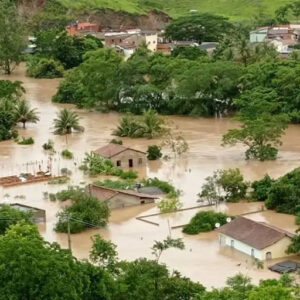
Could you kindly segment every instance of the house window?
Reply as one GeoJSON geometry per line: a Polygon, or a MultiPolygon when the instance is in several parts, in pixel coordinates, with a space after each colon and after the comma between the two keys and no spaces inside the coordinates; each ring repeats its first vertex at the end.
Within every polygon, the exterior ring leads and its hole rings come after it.
{"type": "Polygon", "coordinates": [[[118,168],[119,167],[121,166],[121,160],[117,160],[116,164],[118,168]]]}
{"type": "Polygon", "coordinates": [[[271,252],[267,252],[266,255],[266,260],[271,260],[272,258],[272,253],[271,252]]]}
{"type": "Polygon", "coordinates": [[[112,39],[112,42],[114,42],[114,39],[112,39]]]}
{"type": "Polygon", "coordinates": [[[143,161],[142,158],[139,158],[138,163],[139,164],[141,165],[143,161]]]}
{"type": "Polygon", "coordinates": [[[234,240],[231,240],[231,247],[234,248],[234,240]]]}
{"type": "Polygon", "coordinates": [[[251,249],[251,256],[254,257],[254,249],[251,249]]]}
{"type": "Polygon", "coordinates": [[[145,200],[141,200],[140,203],[141,204],[145,204],[145,200]]]}
{"type": "Polygon", "coordinates": [[[129,161],[129,167],[133,167],[133,159],[129,159],[128,163],[129,161]]]}

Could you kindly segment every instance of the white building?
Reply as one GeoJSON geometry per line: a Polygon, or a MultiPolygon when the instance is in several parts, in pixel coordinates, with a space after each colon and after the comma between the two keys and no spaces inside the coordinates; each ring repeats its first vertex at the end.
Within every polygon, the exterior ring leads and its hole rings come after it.
{"type": "Polygon", "coordinates": [[[262,222],[258,222],[242,217],[237,217],[236,219],[218,229],[220,245],[227,247],[230,247],[260,260],[265,260],[284,257],[288,255],[285,252],[291,242],[291,238],[295,235],[291,233],[271,225],[262,222]]]}

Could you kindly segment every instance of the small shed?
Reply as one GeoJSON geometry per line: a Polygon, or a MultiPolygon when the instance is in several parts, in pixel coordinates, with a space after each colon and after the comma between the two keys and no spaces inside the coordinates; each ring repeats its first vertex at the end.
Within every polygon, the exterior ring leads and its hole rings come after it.
{"type": "Polygon", "coordinates": [[[288,256],[285,252],[291,241],[294,234],[277,227],[262,222],[258,222],[242,217],[237,217],[237,218],[218,229],[220,242],[221,245],[228,246],[260,260],[266,260],[288,256]]]}
{"type": "Polygon", "coordinates": [[[21,211],[33,211],[33,215],[34,221],[35,223],[46,222],[46,211],[42,209],[26,205],[18,203],[12,203],[14,204],[10,204],[10,206],[21,211]]]}
{"type": "Polygon", "coordinates": [[[120,208],[131,206],[139,205],[149,203],[154,203],[158,197],[153,195],[146,194],[131,190],[120,190],[103,187],[92,184],[88,186],[88,191],[90,195],[96,197],[102,201],[106,201],[111,209],[120,208]]]}
{"type": "Polygon", "coordinates": [[[146,164],[147,157],[145,152],[138,150],[126,147],[122,145],[111,143],[109,143],[109,144],[94,151],[97,154],[108,159],[111,159],[115,166],[117,167],[124,168],[128,168],[145,166],[146,164]]]}

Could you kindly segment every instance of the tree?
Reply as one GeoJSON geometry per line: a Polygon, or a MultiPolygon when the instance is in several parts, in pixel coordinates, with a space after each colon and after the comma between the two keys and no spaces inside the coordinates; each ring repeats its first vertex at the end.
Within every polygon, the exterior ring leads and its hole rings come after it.
{"type": "Polygon", "coordinates": [[[266,199],[265,205],[270,209],[275,209],[279,212],[292,214],[296,214],[300,212],[300,190],[299,186],[300,174],[300,168],[295,168],[295,169],[281,177],[276,180],[272,185],[269,191],[267,201],[266,199]]]}
{"type": "Polygon", "coordinates": [[[69,224],[71,233],[75,233],[83,231],[87,228],[98,227],[104,227],[107,223],[110,212],[106,202],[101,201],[100,202],[98,198],[89,196],[83,192],[77,191],[70,191],[69,197],[72,201],[71,205],[63,208],[57,215],[58,217],[58,221],[55,226],[55,230],[59,232],[68,232],[68,222],[69,224]]]}
{"type": "Polygon", "coordinates": [[[30,108],[29,103],[25,100],[21,100],[17,102],[17,103],[14,110],[14,114],[16,121],[22,123],[24,129],[26,128],[26,124],[27,122],[32,123],[37,123],[39,120],[38,114],[35,108],[33,109],[30,108]]]}
{"type": "Polygon", "coordinates": [[[113,269],[118,260],[117,256],[116,245],[109,241],[104,240],[99,234],[96,234],[92,239],[93,243],[92,248],[90,252],[90,258],[93,263],[97,263],[100,266],[106,268],[113,269]]]}
{"type": "Polygon", "coordinates": [[[262,161],[267,160],[272,160],[276,159],[278,151],[277,146],[281,145],[280,137],[283,135],[288,123],[289,119],[287,115],[278,112],[280,105],[271,101],[268,101],[269,93],[267,95],[263,94],[264,90],[251,90],[243,95],[236,102],[240,107],[240,112],[236,118],[243,123],[241,129],[230,129],[223,137],[223,145],[234,145],[238,143],[242,143],[249,148],[245,152],[246,159],[254,158],[262,161]],[[261,96],[261,98],[255,97],[257,94],[261,96]]]}
{"type": "Polygon", "coordinates": [[[189,148],[188,144],[184,138],[180,135],[176,135],[176,136],[169,130],[167,130],[165,136],[164,134],[164,139],[162,143],[162,147],[169,147],[175,157],[175,158],[179,157],[183,154],[187,152],[189,148]]]}
{"type": "Polygon", "coordinates": [[[237,169],[218,170],[214,172],[212,176],[207,177],[205,180],[206,181],[202,186],[201,193],[198,194],[199,198],[199,202],[204,200],[211,204],[215,203],[217,205],[221,201],[235,202],[242,199],[246,196],[248,185],[244,180],[243,176],[240,171],[241,170],[237,169]]]}
{"type": "Polygon", "coordinates": [[[224,196],[225,201],[232,202],[236,202],[244,198],[245,197],[248,186],[248,185],[244,180],[243,176],[238,168],[234,169],[220,170],[220,176],[218,179],[218,183],[222,188],[225,193],[225,198],[224,196]]]}
{"type": "Polygon", "coordinates": [[[168,197],[164,199],[163,199],[159,202],[158,207],[160,211],[160,212],[164,213],[173,212],[179,210],[183,205],[177,197],[168,197]]]}
{"type": "Polygon", "coordinates": [[[164,251],[170,248],[176,248],[182,250],[186,247],[185,246],[181,238],[175,239],[174,239],[169,236],[166,239],[161,242],[162,241],[155,241],[154,244],[151,249],[152,249],[152,253],[156,258],[156,262],[158,262],[163,252],[164,251]]]}
{"type": "Polygon", "coordinates": [[[22,222],[12,226],[7,230],[5,235],[0,237],[0,262],[2,270],[0,273],[0,294],[11,299],[22,299],[26,300],[35,299],[64,299],[69,300],[78,299],[83,299],[86,287],[88,287],[89,279],[82,270],[79,263],[71,254],[68,250],[62,250],[57,243],[50,244],[44,241],[40,235],[35,225],[30,225],[22,222]]]}
{"type": "Polygon", "coordinates": [[[161,147],[160,147],[156,145],[151,145],[153,146],[148,146],[147,154],[147,158],[150,160],[156,160],[162,157],[161,147]]]}
{"type": "Polygon", "coordinates": [[[227,18],[207,13],[198,14],[189,16],[181,17],[172,21],[165,29],[165,36],[172,40],[183,41],[181,40],[194,41],[200,43],[203,41],[218,41],[220,38],[231,26],[227,18]]]}
{"type": "Polygon", "coordinates": [[[269,286],[260,286],[251,291],[250,291],[248,300],[254,300],[258,299],[263,300],[291,300],[295,299],[292,294],[290,290],[282,286],[278,285],[269,286]]]}
{"type": "Polygon", "coordinates": [[[251,184],[251,187],[253,190],[251,194],[251,197],[256,200],[261,201],[265,201],[268,197],[270,190],[275,180],[271,179],[271,178],[267,173],[263,178],[263,179],[255,181],[251,184]]]}
{"type": "Polygon", "coordinates": [[[25,47],[24,30],[24,25],[20,19],[18,15],[17,9],[13,1],[7,0],[2,0],[0,3],[0,68],[2,68],[5,74],[11,74],[15,64],[19,63],[21,59],[21,52],[25,47]]]}
{"type": "Polygon", "coordinates": [[[0,221],[1,219],[0,226],[0,235],[4,235],[7,230],[11,226],[23,220],[25,222],[29,224],[32,224],[33,220],[33,211],[25,211],[19,210],[14,208],[9,205],[2,205],[0,209],[0,221]]]}
{"type": "Polygon", "coordinates": [[[227,219],[229,216],[223,213],[217,213],[213,211],[200,211],[192,218],[188,224],[183,227],[183,232],[189,234],[197,234],[201,232],[208,232],[214,230],[216,227],[217,222],[221,225],[223,225],[227,223],[227,219]]]}
{"type": "Polygon", "coordinates": [[[172,51],[171,55],[174,57],[184,58],[186,59],[195,60],[203,56],[207,56],[207,51],[201,49],[197,46],[179,46],[172,50],[172,51]]]}
{"type": "Polygon", "coordinates": [[[289,254],[293,253],[294,254],[299,254],[300,252],[300,234],[296,234],[292,239],[291,243],[288,247],[287,252],[289,254]]]}
{"type": "Polygon", "coordinates": [[[79,123],[79,118],[77,114],[75,112],[65,108],[58,112],[57,117],[54,121],[54,127],[55,129],[54,134],[66,135],[66,143],[67,141],[67,135],[72,133],[72,129],[73,130],[81,132],[84,131],[84,127],[82,127],[79,123]]]}

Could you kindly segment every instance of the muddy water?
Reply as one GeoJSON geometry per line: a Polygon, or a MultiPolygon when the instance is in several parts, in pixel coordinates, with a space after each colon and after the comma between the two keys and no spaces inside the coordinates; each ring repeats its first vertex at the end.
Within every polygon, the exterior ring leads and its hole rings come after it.
{"type": "MultiPolygon", "coordinates": [[[[299,126],[290,126],[283,139],[284,143],[280,150],[280,158],[273,162],[248,162],[243,159],[243,147],[225,148],[220,147],[222,135],[230,128],[237,126],[231,119],[212,119],[181,117],[166,117],[172,127],[185,137],[190,147],[189,152],[179,159],[166,161],[150,162],[145,170],[139,170],[140,177],[147,176],[170,180],[183,191],[182,200],[185,207],[197,206],[197,195],[204,180],[208,176],[217,168],[239,167],[248,181],[260,178],[266,173],[277,177],[300,165],[299,126]]],[[[104,114],[78,110],[82,124],[86,129],[84,133],[72,134],[67,138],[53,135],[52,122],[60,108],[72,106],[51,103],[51,98],[57,88],[58,80],[36,80],[25,76],[24,70],[21,66],[12,76],[2,78],[22,81],[26,90],[25,98],[30,101],[31,105],[39,110],[41,121],[37,124],[28,124],[26,131],[19,127],[19,136],[34,137],[36,143],[32,146],[21,146],[11,141],[0,142],[0,176],[16,174],[28,171],[38,171],[39,165],[45,170],[49,157],[41,145],[51,138],[54,142],[57,152],[52,159],[53,173],[59,174],[61,168],[66,167],[73,171],[70,184],[82,185],[96,179],[86,177],[77,169],[85,152],[95,149],[104,145],[112,138],[111,133],[121,116],[116,113],[104,114]],[[74,153],[75,159],[71,161],[62,160],[59,152],[67,147],[74,153]]],[[[184,237],[186,249],[182,251],[172,249],[162,255],[162,260],[172,269],[178,269],[182,274],[209,286],[223,286],[227,277],[242,272],[252,277],[256,282],[262,278],[270,278],[278,276],[266,269],[257,271],[248,257],[229,249],[220,248],[216,233],[201,234],[193,237],[183,235],[180,229],[172,230],[172,237],[184,237]]],[[[151,221],[157,222],[159,227],[136,220],[137,216],[145,215],[157,212],[155,205],[146,205],[137,207],[113,211],[107,228],[90,230],[80,234],[72,235],[72,247],[74,255],[80,258],[87,258],[91,244],[90,237],[97,232],[117,244],[120,258],[133,260],[138,257],[151,257],[151,248],[154,240],[161,240],[169,234],[168,222],[171,226],[181,225],[187,222],[197,210],[155,217],[151,221]]],[[[0,198],[2,202],[20,202],[47,210],[47,223],[39,225],[40,232],[48,241],[57,241],[64,247],[68,246],[66,234],[57,234],[53,230],[60,204],[51,202],[45,198],[44,192],[55,192],[67,187],[50,185],[43,183],[0,190],[0,198]],[[18,198],[21,194],[25,199],[18,198]]],[[[291,231],[296,229],[293,217],[265,211],[246,216],[257,220],[271,223],[291,231]]],[[[258,211],[261,207],[261,203],[240,203],[221,206],[221,210],[234,214],[240,214],[258,211]]],[[[124,138],[124,144],[145,151],[148,145],[160,143],[160,140],[132,139],[124,138]]]]}

